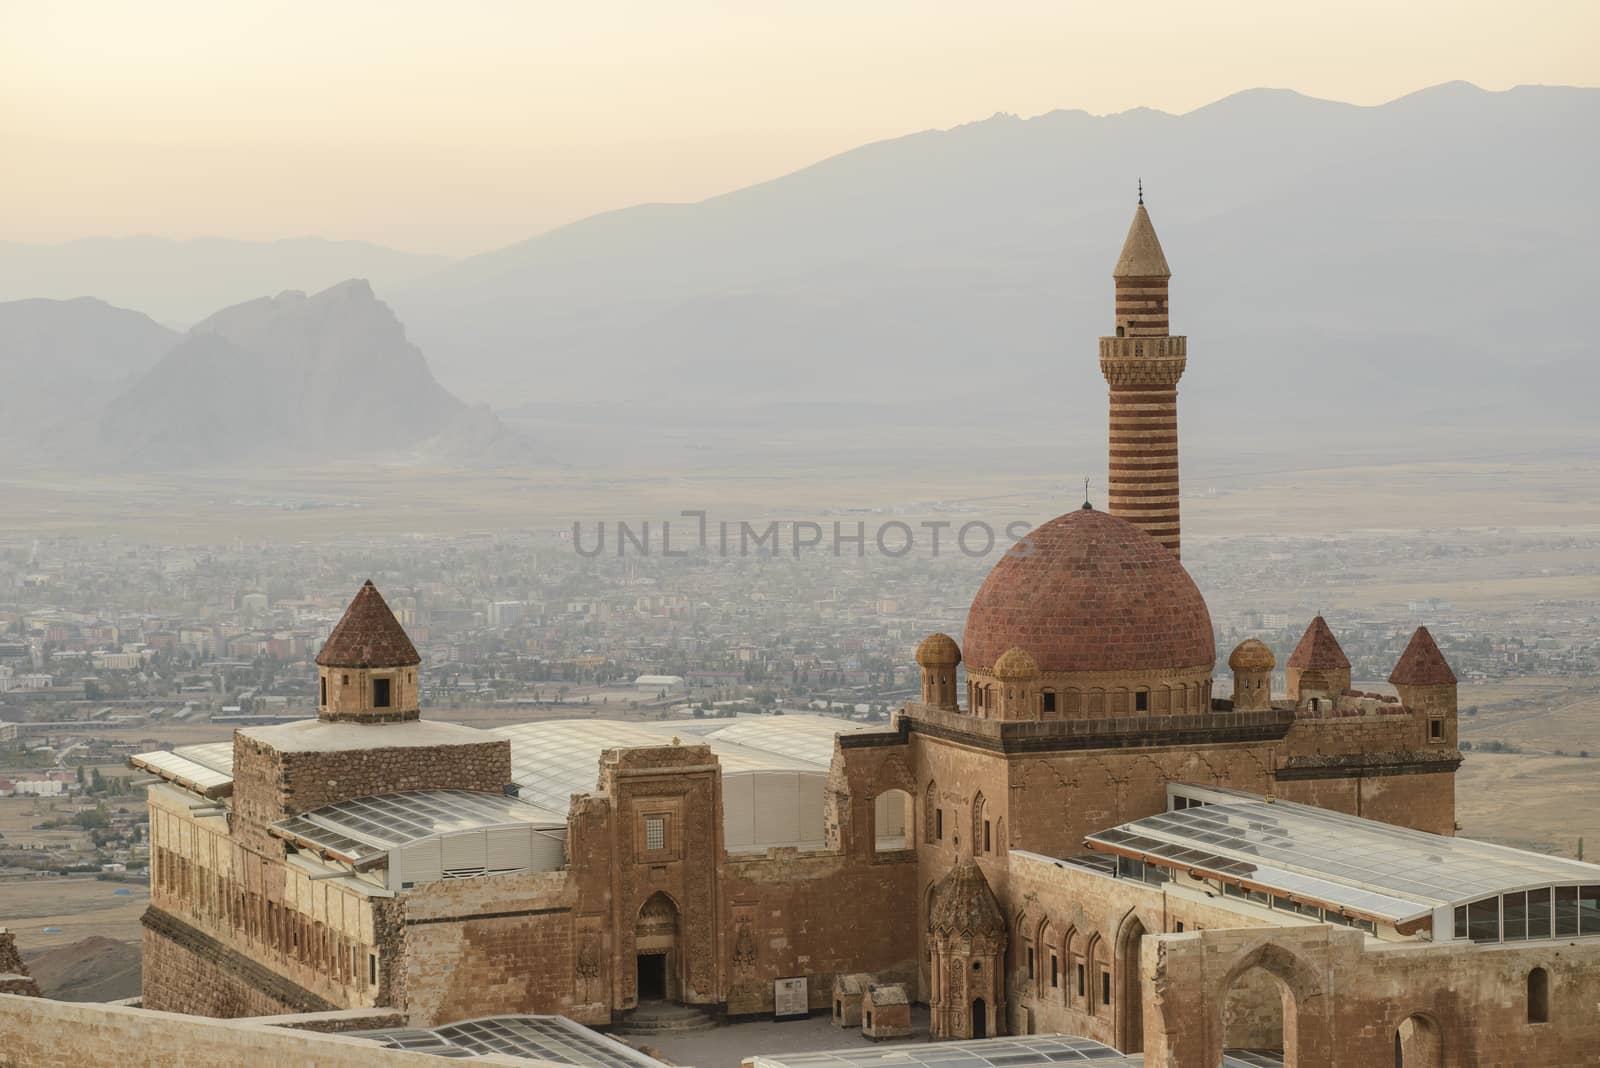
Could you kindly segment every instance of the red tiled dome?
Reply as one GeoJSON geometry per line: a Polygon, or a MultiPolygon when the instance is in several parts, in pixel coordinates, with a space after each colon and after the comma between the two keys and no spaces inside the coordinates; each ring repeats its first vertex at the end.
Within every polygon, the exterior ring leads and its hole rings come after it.
{"type": "Polygon", "coordinates": [[[1210,668],[1215,659],[1213,631],[1206,603],[1184,567],[1156,540],[1126,521],[1085,507],[1044,523],[995,566],[973,599],[961,644],[970,671],[991,671],[1007,649],[1019,648],[1032,655],[1042,673],[1210,668]]]}

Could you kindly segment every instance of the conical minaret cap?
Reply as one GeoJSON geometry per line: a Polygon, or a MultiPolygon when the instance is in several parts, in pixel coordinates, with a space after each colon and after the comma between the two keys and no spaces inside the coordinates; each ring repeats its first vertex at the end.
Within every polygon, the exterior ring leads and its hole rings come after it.
{"type": "Polygon", "coordinates": [[[1113,278],[1171,278],[1171,272],[1145,206],[1141,201],[1137,207],[1120,255],[1113,271],[1113,278]]]}

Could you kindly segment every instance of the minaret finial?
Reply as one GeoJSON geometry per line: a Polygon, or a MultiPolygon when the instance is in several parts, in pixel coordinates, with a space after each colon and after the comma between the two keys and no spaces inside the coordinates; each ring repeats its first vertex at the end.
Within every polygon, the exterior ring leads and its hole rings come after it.
{"type": "Polygon", "coordinates": [[[1142,177],[1138,179],[1138,204],[1143,206],[1142,183],[1142,177]]]}
{"type": "Polygon", "coordinates": [[[1090,481],[1088,477],[1085,477],[1084,482],[1085,486],[1084,495],[1084,500],[1082,506],[1082,510],[1092,510],[1092,506],[1089,499],[1089,489],[1090,481]]]}

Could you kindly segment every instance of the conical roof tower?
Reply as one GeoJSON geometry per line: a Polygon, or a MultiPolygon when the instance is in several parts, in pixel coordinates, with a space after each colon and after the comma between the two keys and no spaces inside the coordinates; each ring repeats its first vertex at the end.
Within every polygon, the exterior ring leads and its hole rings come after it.
{"type": "Polygon", "coordinates": [[[359,590],[316,659],[319,669],[319,718],[323,720],[377,723],[419,719],[417,668],[421,659],[410,639],[370,578],[359,590]]]}

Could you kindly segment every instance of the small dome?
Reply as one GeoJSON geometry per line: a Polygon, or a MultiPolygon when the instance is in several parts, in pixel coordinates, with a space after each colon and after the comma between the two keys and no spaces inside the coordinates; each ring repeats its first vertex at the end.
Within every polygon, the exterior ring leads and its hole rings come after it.
{"type": "Polygon", "coordinates": [[[927,637],[918,645],[915,656],[916,662],[922,667],[953,666],[961,663],[961,653],[958,645],[952,638],[941,632],[935,632],[927,637]]]}
{"type": "Polygon", "coordinates": [[[1275,668],[1276,664],[1275,656],[1265,643],[1255,638],[1249,638],[1242,642],[1234,649],[1229,658],[1229,667],[1234,671],[1269,671],[1275,668]]]}
{"type": "Polygon", "coordinates": [[[997,678],[1018,680],[1034,678],[1038,673],[1038,666],[1033,657],[1021,648],[1013,647],[1002,654],[995,664],[992,672],[997,678]]]}
{"type": "Polygon", "coordinates": [[[998,935],[1003,935],[1007,929],[1004,915],[982,871],[974,861],[969,859],[959,864],[934,887],[929,913],[929,931],[998,935]]]}

